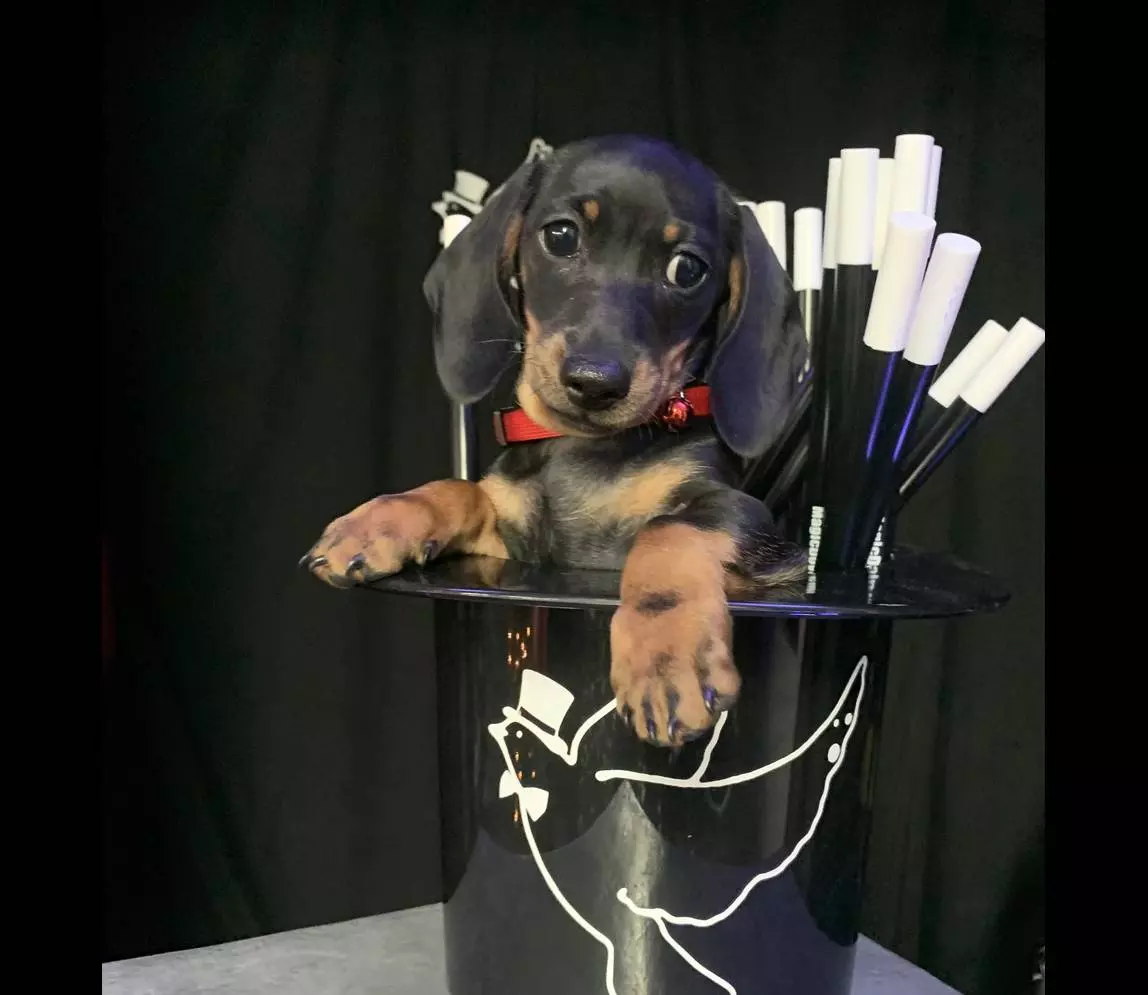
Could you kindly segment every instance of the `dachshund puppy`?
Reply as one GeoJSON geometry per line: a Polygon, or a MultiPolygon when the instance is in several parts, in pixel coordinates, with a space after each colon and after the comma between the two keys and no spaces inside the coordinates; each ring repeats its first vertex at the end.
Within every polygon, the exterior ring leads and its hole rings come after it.
{"type": "Polygon", "coordinates": [[[335,586],[364,583],[451,552],[620,571],[620,603],[611,625],[611,679],[620,712],[649,743],[674,746],[703,733],[736,698],[741,682],[733,662],[727,592],[797,580],[806,570],[806,554],[774,533],[766,506],[732,486],[744,464],[769,448],[784,420],[808,354],[795,293],[754,217],[703,164],[663,142],[617,135],[574,143],[520,167],[434,263],[423,285],[433,315],[436,368],[448,396],[462,404],[478,402],[517,361],[518,416],[548,437],[507,446],[481,481],[439,480],[404,493],[378,496],[331,523],[302,561],[317,577],[335,586]],[[684,387],[701,384],[709,417],[690,417],[684,387]]]}

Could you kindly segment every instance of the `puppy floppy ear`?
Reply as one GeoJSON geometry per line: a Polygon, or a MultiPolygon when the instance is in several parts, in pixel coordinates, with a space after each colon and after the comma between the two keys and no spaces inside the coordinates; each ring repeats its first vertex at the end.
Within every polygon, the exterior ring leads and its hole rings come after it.
{"type": "Polygon", "coordinates": [[[509,283],[515,271],[518,242],[523,222],[542,164],[536,161],[524,163],[493,195],[481,211],[439,255],[424,279],[423,291],[434,317],[433,339],[437,371],[446,393],[457,403],[472,404],[490,392],[511,361],[522,332],[516,293],[509,283]]]}
{"type": "Polygon", "coordinates": [[[711,389],[711,406],[717,431],[729,448],[744,458],[758,457],[776,440],[797,390],[799,374],[804,367],[808,352],[797,295],[752,212],[746,207],[736,204],[737,216],[733,255],[730,262],[728,302],[719,313],[716,337],[706,377],[711,389]]]}

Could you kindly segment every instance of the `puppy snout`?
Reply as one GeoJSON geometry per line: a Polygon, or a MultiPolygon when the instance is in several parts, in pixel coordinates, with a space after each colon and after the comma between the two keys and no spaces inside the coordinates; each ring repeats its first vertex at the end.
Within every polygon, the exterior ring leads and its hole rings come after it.
{"type": "Polygon", "coordinates": [[[627,397],[631,384],[631,372],[617,361],[580,356],[571,356],[566,359],[561,370],[561,380],[571,400],[580,407],[589,410],[602,410],[627,397]]]}

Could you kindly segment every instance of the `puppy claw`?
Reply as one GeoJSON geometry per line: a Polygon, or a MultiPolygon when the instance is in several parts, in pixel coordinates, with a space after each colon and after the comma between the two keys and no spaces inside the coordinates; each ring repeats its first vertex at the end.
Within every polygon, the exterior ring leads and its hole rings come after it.
{"type": "Polygon", "coordinates": [[[706,708],[711,714],[715,711],[717,700],[717,695],[715,689],[709,685],[705,685],[702,692],[704,701],[706,708]]]}
{"type": "Polygon", "coordinates": [[[652,743],[657,743],[659,739],[657,729],[657,723],[654,714],[653,704],[648,694],[642,699],[642,711],[645,722],[645,729],[648,740],[652,743]]]}
{"type": "Polygon", "coordinates": [[[307,568],[312,571],[321,566],[327,565],[328,561],[326,556],[320,556],[311,558],[307,568]]]}
{"type": "Polygon", "coordinates": [[[297,566],[301,568],[305,568],[309,567],[313,551],[309,550],[299,559],[297,566]]]}
{"type": "Polygon", "coordinates": [[[350,558],[345,569],[345,573],[349,575],[365,569],[366,565],[366,558],[363,553],[359,553],[350,558]]]}

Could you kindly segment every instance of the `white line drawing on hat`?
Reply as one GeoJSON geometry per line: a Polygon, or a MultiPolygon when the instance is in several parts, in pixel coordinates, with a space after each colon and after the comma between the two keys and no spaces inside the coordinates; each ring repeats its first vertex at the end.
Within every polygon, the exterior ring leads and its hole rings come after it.
{"type": "MultiPolygon", "coordinates": [[[[831,783],[844,761],[866,687],[868,657],[860,657],[833,709],[807,739],[783,757],[741,774],[703,780],[729,714],[720,715],[698,767],[690,777],[676,778],[625,770],[602,770],[595,773],[597,780],[627,780],[685,789],[709,789],[749,782],[788,765],[809,751],[827,730],[845,725],[841,742],[832,744],[827,754],[829,765],[815,815],[807,831],[776,866],[749,879],[735,898],[722,909],[706,917],[673,914],[661,908],[643,908],[631,900],[624,886],[615,895],[634,915],[654,921],[663,939],[690,967],[730,995],[738,995],[733,985],[693,957],[668,931],[668,925],[709,928],[732,916],[758,885],[785,872],[816,833],[824,812],[831,783]],[[853,688],[855,692],[851,710],[842,715],[853,688]]],[[[571,904],[552,877],[537,846],[532,827],[545,813],[549,793],[542,788],[521,784],[507,745],[510,727],[515,724],[530,731],[548,750],[572,767],[577,761],[579,746],[589,729],[615,709],[615,701],[607,702],[581,724],[568,746],[560,735],[561,722],[575,698],[568,689],[542,673],[526,668],[522,672],[518,707],[503,707],[504,721],[487,726],[499,746],[506,768],[499,780],[499,797],[516,796],[521,814],[520,823],[528,847],[544,883],[568,916],[606,950],[605,985],[608,995],[618,995],[614,983],[615,949],[613,942],[593,926],[571,904]]]]}
{"type": "Polygon", "coordinates": [[[446,218],[448,205],[456,205],[466,209],[472,217],[481,211],[489,186],[489,181],[475,173],[465,170],[456,170],[454,174],[454,190],[441,192],[440,200],[432,204],[432,210],[442,218],[446,218]]]}
{"type": "MultiPolygon", "coordinates": [[[[439,242],[445,248],[466,223],[459,221],[450,224],[447,219],[453,217],[469,220],[477,216],[483,209],[501,190],[505,183],[490,192],[490,182],[476,173],[466,170],[455,170],[453,190],[441,192],[440,199],[431,204],[431,209],[443,222],[439,235],[439,242]],[[451,212],[450,207],[457,208],[456,212],[451,212]]],[[[546,158],[553,152],[553,147],[537,136],[531,142],[524,162],[528,163],[546,158]]]]}

